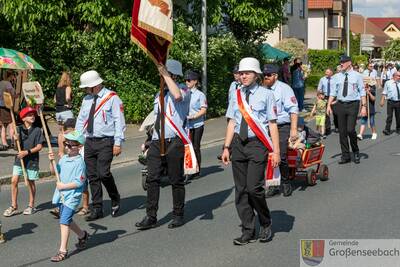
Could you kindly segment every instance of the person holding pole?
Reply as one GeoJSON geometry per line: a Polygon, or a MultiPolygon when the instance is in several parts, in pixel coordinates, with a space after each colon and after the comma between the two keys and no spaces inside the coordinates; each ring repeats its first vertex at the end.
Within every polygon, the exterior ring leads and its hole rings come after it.
{"type": "Polygon", "coordinates": [[[85,134],[86,138],[84,149],[84,157],[86,165],[86,172],[90,187],[92,196],[92,209],[90,215],[86,216],[86,221],[93,221],[103,217],[103,198],[102,183],[111,199],[111,216],[115,218],[120,208],[120,196],[112,174],[110,170],[111,164],[113,157],[121,155],[121,145],[124,140],[125,122],[123,110],[123,103],[116,93],[103,86],[103,81],[98,73],[93,70],[83,73],[80,77],[80,88],[85,88],[88,94],[83,100],[81,108],[76,122],[75,129],[85,134]]]}
{"type": "Polygon", "coordinates": [[[260,64],[257,59],[249,57],[241,60],[239,64],[240,77],[242,86],[232,95],[226,115],[229,120],[227,127],[222,158],[223,164],[228,165],[232,160],[232,168],[235,187],[235,203],[238,214],[241,221],[242,235],[233,240],[234,245],[245,245],[256,241],[256,210],[260,224],[260,229],[258,237],[260,242],[269,242],[272,235],[271,229],[272,225],[271,216],[265,197],[265,182],[266,166],[277,168],[280,162],[279,135],[277,124],[277,109],[273,92],[259,85],[261,73],[260,64]]]}
{"type": "Polygon", "coordinates": [[[400,135],[400,71],[393,74],[393,79],[389,80],[386,82],[383,90],[380,105],[382,108],[386,99],[387,101],[387,116],[385,128],[383,131],[383,135],[389,135],[392,133],[391,128],[393,117],[393,113],[395,113],[396,125],[396,133],[400,135]]]}
{"type": "Polygon", "coordinates": [[[327,112],[329,116],[332,112],[332,104],[335,98],[337,99],[336,110],[338,118],[339,136],[342,154],[339,164],[346,164],[351,162],[349,147],[349,139],[354,156],[354,163],[359,164],[360,160],[359,148],[357,142],[357,134],[355,128],[359,111],[361,116],[367,116],[367,109],[365,87],[363,81],[362,75],[356,72],[352,68],[352,62],[351,57],[344,55],[340,57],[341,68],[341,72],[336,74],[334,77],[335,81],[335,85],[329,97],[327,112]],[[360,104],[361,106],[361,112],[360,109],[360,104]]]}
{"type": "Polygon", "coordinates": [[[168,176],[172,186],[173,206],[173,219],[167,228],[174,228],[182,226],[184,222],[185,186],[184,168],[185,145],[183,136],[186,134],[182,131],[187,120],[189,113],[190,95],[189,90],[180,89],[172,77],[182,75],[182,67],[180,62],[175,60],[167,60],[166,67],[161,64],[157,65],[160,75],[165,82],[164,93],[164,117],[160,114],[161,106],[159,93],[156,94],[154,104],[154,112],[156,117],[155,128],[153,132],[152,139],[147,155],[148,176],[147,179],[148,190],[147,188],[146,216],[139,222],[135,224],[138,230],[145,230],[156,227],[157,223],[157,215],[160,190],[160,178],[166,162],[168,176]],[[161,128],[163,124],[161,119],[163,117],[165,122],[165,155],[162,155],[161,145],[162,141],[161,128]]]}
{"type": "Polygon", "coordinates": [[[367,110],[367,116],[361,118],[360,120],[361,124],[359,133],[356,137],[360,140],[363,140],[363,135],[365,131],[366,127],[371,128],[372,134],[371,139],[374,140],[377,138],[377,134],[375,124],[375,107],[376,93],[377,75],[377,71],[373,68],[373,64],[369,63],[366,70],[363,72],[365,87],[367,102],[368,103],[367,110]]]}
{"type": "Polygon", "coordinates": [[[3,215],[8,217],[22,213],[18,209],[17,199],[18,193],[18,187],[19,177],[23,175],[23,171],[20,159],[22,159],[25,166],[28,179],[29,201],[29,205],[23,212],[24,215],[31,215],[36,212],[35,205],[35,200],[36,188],[35,181],[39,179],[39,153],[42,149],[42,144],[45,140],[41,129],[37,127],[33,126],[37,112],[37,110],[29,106],[21,110],[19,115],[23,122],[23,124],[17,128],[17,132],[14,136],[15,140],[19,140],[21,147],[21,151],[16,155],[13,167],[13,173],[11,181],[11,206],[4,211],[3,215]]]}

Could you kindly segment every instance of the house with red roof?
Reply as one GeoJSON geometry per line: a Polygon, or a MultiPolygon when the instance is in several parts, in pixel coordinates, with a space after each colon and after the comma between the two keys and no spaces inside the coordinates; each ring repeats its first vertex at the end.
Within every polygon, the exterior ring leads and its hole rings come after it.
{"type": "Polygon", "coordinates": [[[368,18],[367,21],[375,25],[379,28],[387,35],[391,38],[394,39],[400,38],[400,17],[390,17],[386,18],[380,17],[376,17],[374,18],[368,18]]]}

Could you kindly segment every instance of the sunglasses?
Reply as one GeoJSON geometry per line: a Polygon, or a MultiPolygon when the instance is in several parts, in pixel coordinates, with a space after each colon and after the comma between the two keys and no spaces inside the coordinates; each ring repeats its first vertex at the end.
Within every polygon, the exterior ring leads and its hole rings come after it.
{"type": "Polygon", "coordinates": [[[264,80],[266,77],[270,77],[274,76],[274,73],[266,73],[268,74],[264,74],[264,80]]]}
{"type": "Polygon", "coordinates": [[[65,141],[63,143],[66,148],[68,148],[77,147],[78,145],[77,144],[73,144],[69,142],[65,141]]]}

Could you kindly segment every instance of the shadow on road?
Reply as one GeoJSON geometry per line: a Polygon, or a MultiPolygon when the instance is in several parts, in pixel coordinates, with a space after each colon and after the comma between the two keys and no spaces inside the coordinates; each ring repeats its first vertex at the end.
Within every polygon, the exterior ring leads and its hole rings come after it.
{"type": "MultiPolygon", "coordinates": [[[[221,207],[221,206],[225,206],[224,202],[231,194],[234,188],[234,187],[228,189],[207,195],[194,199],[187,201],[185,205],[185,224],[199,217],[200,220],[211,220],[214,218],[213,211],[221,207]]],[[[160,226],[168,222],[172,219],[172,213],[170,213],[161,219],[160,219],[158,223],[160,226]]]]}
{"type": "MultiPolygon", "coordinates": [[[[144,209],[145,207],[146,200],[146,196],[142,195],[137,195],[128,197],[125,198],[121,198],[121,202],[120,206],[121,206],[118,216],[121,216],[127,213],[136,209],[144,209]]],[[[104,202],[103,200],[104,215],[106,216],[111,214],[111,201],[109,200],[105,200],[104,202]]]]}
{"type": "Polygon", "coordinates": [[[272,229],[273,237],[276,233],[283,232],[290,232],[293,228],[295,217],[291,215],[287,214],[287,212],[282,210],[273,210],[272,212],[271,210],[272,225],[272,229]]]}
{"type": "Polygon", "coordinates": [[[37,227],[38,227],[38,225],[34,223],[25,223],[21,225],[21,227],[14,229],[7,230],[6,235],[7,240],[9,241],[16,237],[20,236],[34,233],[32,230],[37,227]]]}

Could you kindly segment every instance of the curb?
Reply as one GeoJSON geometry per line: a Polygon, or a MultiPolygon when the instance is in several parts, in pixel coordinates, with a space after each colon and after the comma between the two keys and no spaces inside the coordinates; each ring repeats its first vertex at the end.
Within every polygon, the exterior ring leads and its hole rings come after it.
{"type": "MultiPolygon", "coordinates": [[[[126,158],[122,160],[117,161],[113,161],[111,165],[111,169],[113,169],[123,167],[127,165],[139,163],[138,162],[137,156],[134,157],[132,157],[126,158]]],[[[217,138],[219,139],[215,139],[205,142],[201,144],[203,149],[212,147],[217,146],[223,143],[224,138],[217,138]]],[[[0,177],[0,186],[3,185],[10,185],[12,176],[8,175],[7,175],[5,176],[0,177]]],[[[52,176],[51,172],[48,170],[44,170],[46,171],[40,171],[39,174],[39,180],[41,180],[45,178],[48,178],[52,176]]],[[[24,182],[24,181],[23,177],[20,177],[19,182],[24,182]]]]}

